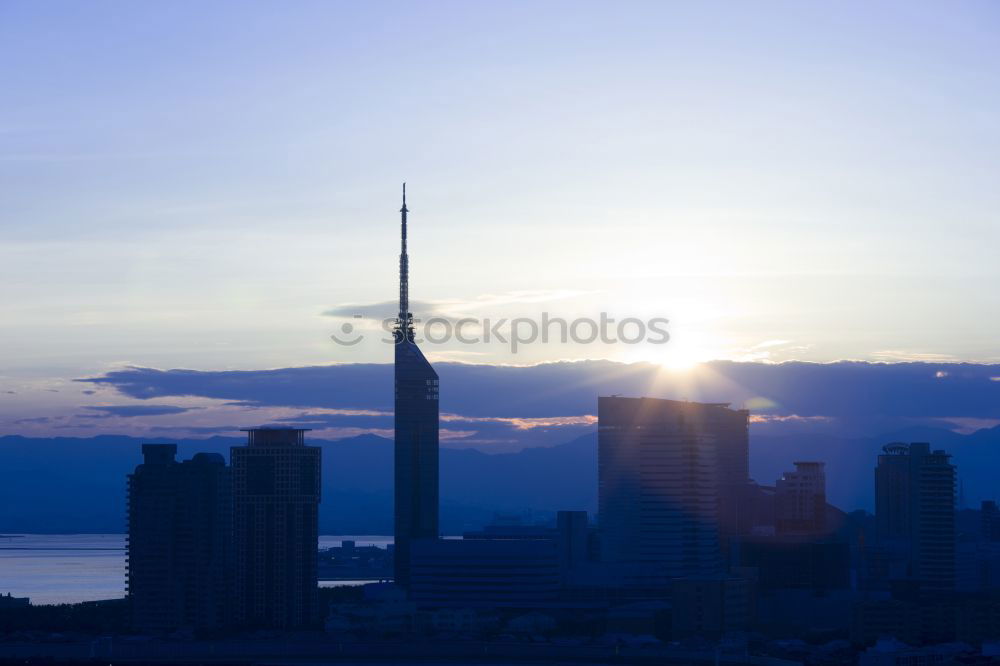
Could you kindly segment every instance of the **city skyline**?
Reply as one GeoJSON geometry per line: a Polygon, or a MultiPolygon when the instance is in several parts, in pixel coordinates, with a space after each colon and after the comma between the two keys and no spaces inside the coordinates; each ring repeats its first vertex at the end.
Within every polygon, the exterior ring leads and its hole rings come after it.
{"type": "Polygon", "coordinates": [[[1000,223],[1000,6],[991,0],[810,3],[770,0],[497,3],[223,0],[156,3],[0,1],[3,107],[0,111],[0,348],[0,660],[85,663],[513,663],[834,665],[989,663],[1000,660],[1000,348],[1000,223]]]}

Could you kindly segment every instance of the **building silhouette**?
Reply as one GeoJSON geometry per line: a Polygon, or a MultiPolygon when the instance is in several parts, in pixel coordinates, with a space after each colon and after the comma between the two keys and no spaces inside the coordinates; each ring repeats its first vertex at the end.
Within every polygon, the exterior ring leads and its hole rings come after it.
{"type": "Polygon", "coordinates": [[[723,571],[720,533],[724,533],[722,516],[733,507],[723,498],[737,476],[745,473],[746,430],[748,417],[746,410],[730,410],[726,404],[708,404],[646,398],[600,397],[598,403],[599,527],[602,561],[615,565],[624,586],[667,587],[671,578],[717,575],[723,571]]]}
{"type": "Polygon", "coordinates": [[[14,597],[11,592],[5,594],[0,594],[0,610],[23,609],[30,607],[30,597],[14,597]]]}
{"type": "Polygon", "coordinates": [[[994,500],[985,500],[981,502],[981,527],[982,539],[987,542],[996,543],[1000,543],[1000,510],[994,500]]]}
{"type": "Polygon", "coordinates": [[[555,604],[591,562],[589,553],[590,531],[587,511],[557,511],[555,526],[523,524],[519,521],[498,520],[478,530],[465,532],[461,539],[421,539],[412,542],[410,597],[420,608],[537,608],[555,604]]]}
{"type": "Polygon", "coordinates": [[[558,547],[563,583],[568,584],[575,573],[583,567],[587,565],[590,560],[590,540],[591,533],[587,511],[578,510],[562,510],[557,512],[556,523],[556,529],[558,537],[558,547]]]}
{"type": "Polygon", "coordinates": [[[932,451],[927,443],[892,443],[884,446],[876,468],[876,530],[880,544],[904,555],[908,565],[908,577],[920,583],[921,589],[930,592],[950,591],[955,588],[956,508],[956,470],[947,453],[941,450],[932,451]]]}
{"type": "Polygon", "coordinates": [[[751,584],[744,578],[721,575],[675,579],[671,584],[672,625],[671,630],[672,638],[685,639],[694,637],[718,639],[727,633],[746,631],[750,620],[752,603],[751,584]]]}
{"type": "Polygon", "coordinates": [[[909,540],[912,528],[911,509],[911,462],[908,445],[901,443],[894,443],[883,446],[883,452],[879,455],[875,472],[876,510],[876,536],[880,543],[909,540]]]}
{"type": "Polygon", "coordinates": [[[404,183],[401,213],[401,251],[399,263],[399,312],[394,332],[395,346],[394,380],[395,384],[394,485],[395,490],[394,513],[395,582],[406,589],[410,585],[411,546],[416,540],[437,539],[439,511],[439,427],[438,376],[414,341],[413,315],[409,310],[408,287],[407,212],[404,183]]]}
{"type": "Polygon", "coordinates": [[[175,444],[146,444],[142,446],[143,461],[127,479],[128,502],[127,583],[132,626],[142,631],[166,631],[181,628],[208,629],[222,627],[230,623],[232,570],[231,527],[232,508],[230,471],[221,455],[201,452],[188,461],[177,462],[175,444]]]}
{"type": "Polygon", "coordinates": [[[839,541],[818,540],[801,536],[784,537],[749,537],[742,539],[739,545],[737,564],[743,571],[752,570],[760,592],[769,592],[777,590],[806,589],[818,593],[851,588],[851,564],[849,544],[839,541]]]}
{"type": "Polygon", "coordinates": [[[238,624],[247,627],[286,629],[305,627],[318,623],[320,616],[317,587],[318,507],[320,500],[320,478],[321,448],[304,445],[304,429],[255,428],[248,431],[248,445],[231,448],[233,487],[235,560],[235,616],[238,624]]]}
{"type": "Polygon", "coordinates": [[[775,488],[775,530],[778,535],[822,536],[826,531],[826,480],[823,462],[794,462],[796,470],[783,473],[781,478],[777,480],[775,488]]]}
{"type": "Polygon", "coordinates": [[[561,587],[561,571],[557,539],[544,537],[522,538],[432,539],[415,540],[411,545],[410,598],[421,607],[501,608],[505,607],[528,608],[554,602],[558,599],[561,587]]]}

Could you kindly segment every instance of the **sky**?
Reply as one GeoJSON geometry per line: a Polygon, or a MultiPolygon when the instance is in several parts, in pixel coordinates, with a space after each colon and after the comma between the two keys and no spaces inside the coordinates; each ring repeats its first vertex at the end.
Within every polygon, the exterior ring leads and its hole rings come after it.
{"type": "Polygon", "coordinates": [[[3,0],[0,7],[0,414],[5,432],[18,431],[11,419],[129,402],[74,381],[132,366],[222,371],[391,360],[391,348],[380,341],[378,318],[391,315],[396,294],[400,184],[408,181],[412,296],[418,318],[506,318],[669,319],[667,344],[535,343],[426,344],[431,360],[523,365],[570,359],[646,361],[680,369],[699,361],[999,361],[1000,191],[1000,8],[994,2],[626,2],[622,3],[46,2],[3,0]],[[333,342],[346,323],[365,338],[354,346],[333,342]]]}

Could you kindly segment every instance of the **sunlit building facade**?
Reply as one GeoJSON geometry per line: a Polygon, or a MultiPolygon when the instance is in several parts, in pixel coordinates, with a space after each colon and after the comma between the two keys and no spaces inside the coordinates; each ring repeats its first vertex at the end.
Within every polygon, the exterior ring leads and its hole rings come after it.
{"type": "Polygon", "coordinates": [[[794,462],[796,470],[786,472],[777,480],[775,490],[775,527],[777,535],[798,536],[820,536],[826,533],[826,486],[825,465],[821,462],[794,462]]]}
{"type": "Polygon", "coordinates": [[[667,587],[672,578],[721,574],[724,567],[720,545],[722,517],[727,505],[721,501],[729,474],[742,467],[743,445],[747,416],[743,410],[730,410],[726,404],[695,403],[647,398],[600,397],[598,405],[599,431],[599,529],[602,560],[620,572],[622,585],[667,587]],[[738,460],[730,459],[735,448],[738,460]]]}

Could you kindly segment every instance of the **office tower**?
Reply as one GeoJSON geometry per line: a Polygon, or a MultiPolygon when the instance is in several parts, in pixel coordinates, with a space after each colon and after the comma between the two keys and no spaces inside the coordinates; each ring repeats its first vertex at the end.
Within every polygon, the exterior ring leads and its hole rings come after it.
{"type": "Polygon", "coordinates": [[[320,476],[321,448],[304,445],[304,429],[255,428],[248,431],[248,444],[231,448],[234,506],[236,622],[245,627],[285,629],[304,627],[317,623],[320,617],[317,588],[318,510],[320,499],[320,476]]]}
{"type": "Polygon", "coordinates": [[[728,409],[729,404],[714,404],[692,409],[704,411],[708,415],[706,426],[710,427],[715,437],[718,470],[719,496],[719,523],[724,552],[728,552],[729,541],[739,535],[749,534],[752,529],[754,511],[751,505],[755,490],[749,475],[749,410],[744,409],[736,410],[728,409]]]}
{"type": "Polygon", "coordinates": [[[720,516],[727,506],[719,500],[737,469],[743,469],[744,434],[748,417],[746,410],[730,410],[726,404],[708,404],[644,398],[600,397],[598,407],[599,429],[599,527],[602,561],[619,564],[623,585],[666,586],[672,577],[715,575],[722,570],[720,543],[720,516]]]}
{"type": "Polygon", "coordinates": [[[406,589],[410,582],[410,547],[415,540],[438,538],[439,470],[438,466],[439,440],[438,376],[414,341],[413,317],[409,310],[408,290],[407,209],[404,183],[401,213],[401,251],[399,263],[399,312],[394,333],[395,343],[395,418],[394,463],[395,510],[394,523],[395,582],[406,589]]]}
{"type": "Polygon", "coordinates": [[[949,461],[950,455],[941,450],[931,451],[928,443],[892,443],[884,447],[876,468],[876,524],[878,539],[885,545],[901,545],[908,556],[910,577],[919,581],[923,589],[931,592],[955,589],[955,511],[956,469],[949,461]]]}
{"type": "Polygon", "coordinates": [[[146,444],[141,447],[144,459],[128,477],[128,504],[127,583],[132,625],[142,631],[167,631],[183,627],[199,629],[217,628],[228,625],[231,594],[231,519],[232,513],[230,471],[220,454],[199,453],[184,463],[175,461],[176,444],[146,444]]]}
{"type": "Polygon", "coordinates": [[[818,462],[794,462],[796,470],[783,473],[781,478],[777,480],[775,494],[775,527],[777,535],[821,536],[826,532],[826,491],[824,463],[818,462]]]}

